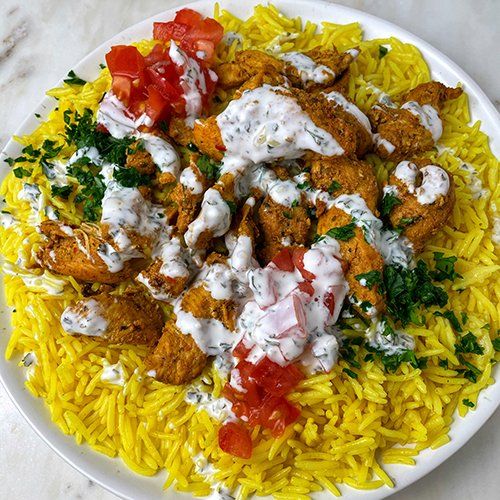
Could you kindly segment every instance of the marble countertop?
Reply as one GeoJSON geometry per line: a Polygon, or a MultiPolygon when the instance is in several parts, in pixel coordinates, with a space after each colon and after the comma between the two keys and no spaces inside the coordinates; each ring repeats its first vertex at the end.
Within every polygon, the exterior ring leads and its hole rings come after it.
{"type": "MultiPolygon", "coordinates": [[[[25,117],[42,98],[44,90],[50,88],[76,63],[96,46],[128,26],[170,7],[182,4],[179,0],[82,0],[75,2],[52,0],[3,0],[0,20],[0,105],[2,124],[0,131],[0,150],[25,117]]],[[[500,44],[498,21],[500,17],[500,1],[490,0],[336,0],[340,4],[355,7],[391,21],[423,38],[450,57],[476,80],[499,110],[500,106],[500,67],[497,48],[500,44]]],[[[44,444],[23,419],[0,385],[0,498],[50,500],[64,499],[109,500],[117,498],[75,471],[44,444]]],[[[500,459],[500,412],[497,412],[467,445],[436,470],[405,490],[393,496],[395,500],[437,500],[448,496],[457,500],[498,498],[498,478],[497,465],[500,459]]]]}

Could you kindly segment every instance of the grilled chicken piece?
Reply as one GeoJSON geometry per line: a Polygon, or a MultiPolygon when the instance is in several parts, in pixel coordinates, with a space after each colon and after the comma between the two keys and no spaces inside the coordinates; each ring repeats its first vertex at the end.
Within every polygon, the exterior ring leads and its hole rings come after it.
{"type": "Polygon", "coordinates": [[[305,245],[307,242],[311,222],[306,210],[303,206],[287,207],[273,201],[271,197],[267,196],[262,203],[258,211],[258,227],[263,240],[262,244],[257,247],[258,254],[262,264],[265,265],[278,253],[286,246],[294,246],[305,245]]]}
{"type": "MultiPolygon", "coordinates": [[[[146,359],[147,369],[156,371],[155,378],[165,383],[180,384],[185,384],[197,377],[202,371],[208,359],[206,355],[197,345],[191,335],[185,335],[176,327],[176,320],[174,316],[168,320],[158,344],[146,359]]],[[[236,303],[231,300],[217,300],[213,298],[210,292],[201,284],[188,289],[181,302],[181,307],[183,311],[190,313],[196,318],[219,320],[228,330],[234,331],[236,319],[236,303]]],[[[207,263],[214,263],[213,259],[207,259],[207,263]]]]}
{"type": "MultiPolygon", "coordinates": [[[[357,298],[357,304],[364,302],[370,303],[379,314],[385,312],[385,304],[382,296],[379,292],[377,285],[373,286],[371,290],[360,283],[356,276],[375,270],[382,273],[383,269],[383,260],[381,255],[367,242],[361,229],[356,227],[354,231],[354,236],[346,241],[339,241],[342,258],[346,264],[345,276],[350,288],[349,295],[357,298]]],[[[319,217],[317,230],[319,234],[325,234],[331,229],[345,226],[351,223],[351,216],[337,207],[331,207],[328,211],[319,217]]],[[[362,309],[359,305],[355,305],[356,309],[362,314],[367,316],[367,311],[362,309]]]]}
{"type": "Polygon", "coordinates": [[[63,328],[67,333],[101,338],[109,343],[120,344],[139,344],[154,345],[160,337],[164,322],[164,316],[161,308],[145,294],[133,290],[120,295],[112,295],[108,293],[104,293],[83,299],[73,305],[66,308],[61,317],[61,323],[63,328]]]}
{"type": "Polygon", "coordinates": [[[424,159],[411,162],[402,162],[394,169],[389,178],[389,184],[396,187],[397,191],[396,197],[402,202],[393,207],[389,215],[390,221],[394,228],[402,229],[402,234],[412,242],[415,253],[421,252],[427,241],[439,231],[446,224],[452,213],[455,201],[455,197],[453,177],[442,167],[430,164],[429,160],[424,159]]]}
{"type": "Polygon", "coordinates": [[[41,232],[50,240],[40,248],[36,255],[36,259],[40,266],[59,274],[72,276],[79,281],[90,282],[96,282],[108,284],[117,284],[134,276],[145,264],[144,259],[135,259],[124,262],[122,270],[115,272],[111,272],[107,265],[99,255],[99,251],[108,252],[111,247],[101,233],[98,227],[85,224],[78,228],[73,228],[54,221],[44,221],[40,226],[41,232]]]}
{"type": "Polygon", "coordinates": [[[416,87],[403,96],[402,100],[403,104],[400,108],[387,106],[382,104],[375,106],[369,111],[368,116],[376,133],[376,152],[381,158],[393,161],[400,161],[423,153],[432,149],[442,133],[442,125],[439,113],[444,101],[457,98],[463,93],[461,88],[449,88],[438,82],[429,82],[416,87]]]}
{"type": "Polygon", "coordinates": [[[314,159],[311,163],[311,182],[314,187],[328,192],[334,196],[345,194],[359,194],[365,201],[369,209],[376,214],[379,195],[379,191],[375,174],[372,167],[369,163],[344,156],[338,157],[314,159]]]}

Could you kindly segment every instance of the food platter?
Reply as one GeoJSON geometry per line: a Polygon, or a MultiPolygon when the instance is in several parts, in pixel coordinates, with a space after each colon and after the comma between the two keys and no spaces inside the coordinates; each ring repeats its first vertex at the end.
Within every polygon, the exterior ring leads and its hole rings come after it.
{"type": "MultiPolygon", "coordinates": [[[[146,478],[133,474],[118,460],[111,460],[90,450],[84,446],[77,446],[71,437],[63,435],[51,422],[42,400],[34,400],[25,388],[16,363],[3,361],[0,364],[0,375],[7,390],[20,411],[42,438],[61,456],[80,471],[114,493],[124,498],[174,498],[180,494],[171,491],[162,493],[161,486],[164,480],[163,474],[153,478],[146,478]]],[[[461,82],[469,96],[473,120],[482,120],[482,129],[491,137],[491,146],[494,152],[499,152],[500,133],[498,113],[478,86],[456,65],[428,44],[407,32],[387,22],[356,10],[321,2],[295,1],[278,1],[274,4],[288,16],[297,16],[319,23],[326,20],[333,20],[339,23],[360,22],[366,38],[395,36],[404,41],[415,44],[423,54],[431,69],[433,78],[451,86],[461,82]]],[[[451,443],[435,451],[426,450],[419,456],[415,467],[393,465],[388,467],[389,474],[396,479],[396,489],[384,488],[370,492],[360,493],[346,487],[341,489],[347,499],[360,497],[381,498],[405,487],[432,470],[462,446],[483,424],[494,412],[500,401],[500,387],[496,384],[484,390],[479,399],[478,409],[463,419],[457,418],[450,432],[451,443]]],[[[90,54],[72,69],[84,78],[91,79],[96,78],[99,65],[111,45],[124,44],[150,36],[150,28],[153,21],[170,19],[175,14],[173,9],[140,23],[122,32],[90,54]]],[[[223,1],[220,6],[241,17],[249,15],[255,2],[223,1]]],[[[31,114],[16,131],[16,135],[28,134],[37,124],[31,114]]],[[[45,98],[33,112],[44,117],[54,105],[52,98],[45,98]]],[[[201,1],[189,5],[207,16],[212,14],[213,3],[201,1]]],[[[6,156],[17,156],[19,145],[10,140],[5,151],[6,156]]],[[[9,309],[3,304],[0,312],[4,319],[4,325],[8,325],[9,309]]],[[[0,347],[4,352],[8,337],[8,326],[0,339],[0,347]]],[[[7,172],[6,168],[2,173],[2,178],[7,172]]]]}

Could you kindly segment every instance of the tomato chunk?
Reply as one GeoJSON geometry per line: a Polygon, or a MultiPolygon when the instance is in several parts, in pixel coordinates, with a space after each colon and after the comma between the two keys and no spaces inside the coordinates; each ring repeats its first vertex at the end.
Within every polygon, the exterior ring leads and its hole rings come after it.
{"type": "Polygon", "coordinates": [[[167,22],[155,22],[153,26],[153,38],[156,40],[168,41],[172,40],[182,40],[190,30],[190,26],[173,21],[167,22]]]}
{"type": "Polygon", "coordinates": [[[259,385],[265,388],[266,392],[275,396],[283,396],[289,393],[304,377],[298,368],[294,365],[290,365],[283,367],[265,357],[255,366],[252,372],[252,376],[259,385]]]}
{"type": "Polygon", "coordinates": [[[335,310],[335,297],[333,292],[328,292],[324,297],[324,304],[328,309],[330,313],[330,315],[333,315],[335,310]]]}
{"type": "Polygon", "coordinates": [[[218,440],[220,448],[227,453],[245,459],[250,459],[252,452],[252,440],[249,432],[243,425],[233,422],[225,423],[219,430],[218,435],[218,440]]]}
{"type": "Polygon", "coordinates": [[[288,272],[293,272],[294,270],[293,254],[291,249],[289,247],[285,247],[277,254],[273,257],[272,261],[276,266],[280,270],[288,272]]]}
{"type": "Polygon", "coordinates": [[[192,9],[187,8],[183,8],[177,12],[174,21],[178,23],[182,23],[191,26],[195,26],[203,20],[203,16],[198,12],[192,9]]]}
{"type": "Polygon", "coordinates": [[[303,277],[307,280],[311,280],[315,279],[315,275],[309,271],[305,269],[304,264],[304,256],[308,251],[308,249],[304,247],[298,247],[293,249],[293,256],[292,258],[294,265],[299,271],[303,277]]]}
{"type": "Polygon", "coordinates": [[[118,45],[112,47],[105,57],[107,65],[113,77],[118,76],[125,76],[131,78],[132,80],[137,79],[143,80],[144,75],[145,63],[143,57],[135,46],[118,45]]]}

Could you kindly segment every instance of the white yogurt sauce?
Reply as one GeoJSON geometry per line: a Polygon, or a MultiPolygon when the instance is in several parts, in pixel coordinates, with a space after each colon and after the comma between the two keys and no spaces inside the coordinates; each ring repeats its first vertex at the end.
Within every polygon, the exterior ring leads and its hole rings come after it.
{"type": "Polygon", "coordinates": [[[61,325],[66,332],[72,334],[79,334],[89,336],[102,337],[105,333],[108,326],[108,322],[104,316],[104,312],[100,303],[94,299],[81,300],[77,305],[67,307],[61,316],[61,325]]]}
{"type": "Polygon", "coordinates": [[[54,296],[62,294],[67,283],[64,279],[53,276],[46,271],[39,275],[30,273],[29,271],[20,269],[15,265],[10,262],[5,261],[2,268],[3,272],[7,275],[16,276],[21,278],[26,287],[32,291],[41,292],[54,296]]]}
{"type": "Polygon", "coordinates": [[[336,91],[333,91],[328,93],[323,93],[326,99],[333,102],[342,108],[348,113],[355,117],[358,122],[360,123],[370,136],[372,135],[370,122],[367,116],[353,103],[349,101],[340,93],[336,91]]]}
{"type": "MultiPolygon", "coordinates": [[[[186,105],[186,124],[192,128],[196,119],[201,115],[202,107],[202,95],[207,93],[207,85],[206,78],[199,63],[194,59],[190,57],[172,40],[170,43],[169,55],[174,64],[183,68],[183,73],[180,77],[180,84],[183,90],[183,95],[186,105]]],[[[208,70],[208,76],[213,82],[217,81],[217,76],[212,70],[208,70]]]]}
{"type": "Polygon", "coordinates": [[[281,55],[281,60],[285,61],[288,64],[296,69],[301,79],[304,84],[310,82],[319,83],[323,83],[330,80],[333,80],[336,76],[334,71],[326,65],[316,63],[311,57],[299,52],[289,52],[281,55]]]}
{"type": "Polygon", "coordinates": [[[232,405],[226,398],[215,398],[211,393],[204,391],[200,384],[188,386],[186,393],[185,400],[187,403],[196,405],[199,408],[206,411],[209,415],[219,421],[223,422],[237,420],[236,417],[232,411],[232,405]]]}
{"type": "Polygon", "coordinates": [[[217,237],[222,236],[229,230],[231,219],[231,214],[229,206],[216,189],[210,188],[205,192],[200,213],[196,219],[190,224],[184,236],[186,243],[189,247],[194,247],[199,238],[203,232],[207,231],[211,232],[212,237],[217,237]]]}
{"type": "Polygon", "coordinates": [[[388,355],[400,354],[403,350],[413,350],[415,346],[415,342],[412,336],[403,332],[395,331],[388,335],[384,335],[384,330],[386,326],[385,321],[375,321],[366,333],[368,344],[377,349],[382,351],[388,355]]]}
{"type": "Polygon", "coordinates": [[[178,154],[174,147],[167,141],[155,135],[147,133],[137,134],[137,138],[142,140],[145,149],[151,156],[154,163],[162,173],[170,173],[176,178],[178,178],[180,169],[180,159],[178,154]]]}
{"type": "Polygon", "coordinates": [[[203,185],[201,181],[199,181],[197,176],[194,170],[190,165],[181,171],[179,182],[188,190],[194,195],[202,194],[203,190],[203,185]]]}
{"type": "Polygon", "coordinates": [[[7,229],[16,225],[20,222],[9,213],[7,212],[0,212],[0,226],[4,228],[5,229],[7,229]]]}
{"type": "Polygon", "coordinates": [[[252,90],[246,90],[239,99],[232,100],[224,111],[216,117],[226,151],[223,161],[223,171],[229,171],[260,162],[268,162],[279,159],[295,159],[301,157],[307,151],[313,151],[325,156],[342,155],[344,151],[330,133],[318,127],[302,109],[294,98],[288,94],[284,87],[265,85],[252,90]]]}
{"type": "Polygon", "coordinates": [[[404,183],[411,194],[415,193],[415,186],[418,174],[418,170],[417,166],[413,163],[409,161],[401,161],[396,167],[393,173],[395,177],[404,183]]]}
{"type": "Polygon", "coordinates": [[[108,91],[105,95],[99,106],[97,117],[97,123],[103,125],[113,137],[121,139],[138,133],[138,129],[141,125],[152,126],[150,118],[145,113],[136,119],[134,116],[130,114],[122,102],[116,97],[112,91],[108,91]]]}
{"type": "Polygon", "coordinates": [[[468,173],[469,180],[468,185],[470,191],[473,199],[479,199],[485,197],[487,197],[490,193],[489,189],[483,187],[483,184],[479,176],[477,171],[471,164],[467,163],[463,163],[460,168],[468,173]]]}
{"type": "Polygon", "coordinates": [[[421,105],[414,101],[410,101],[403,104],[400,108],[407,110],[418,118],[420,122],[420,124],[430,132],[434,142],[437,142],[441,137],[443,129],[442,122],[436,109],[432,106],[428,104],[421,105]]]}
{"type": "Polygon", "coordinates": [[[115,364],[110,364],[105,358],[103,361],[103,370],[101,374],[101,381],[111,384],[115,385],[124,386],[125,382],[125,376],[124,372],[123,367],[120,361],[115,364]]]}
{"type": "Polygon", "coordinates": [[[374,140],[375,145],[377,148],[382,147],[386,150],[389,155],[393,153],[395,150],[395,146],[389,141],[383,137],[378,133],[376,133],[372,135],[374,140]]]}

